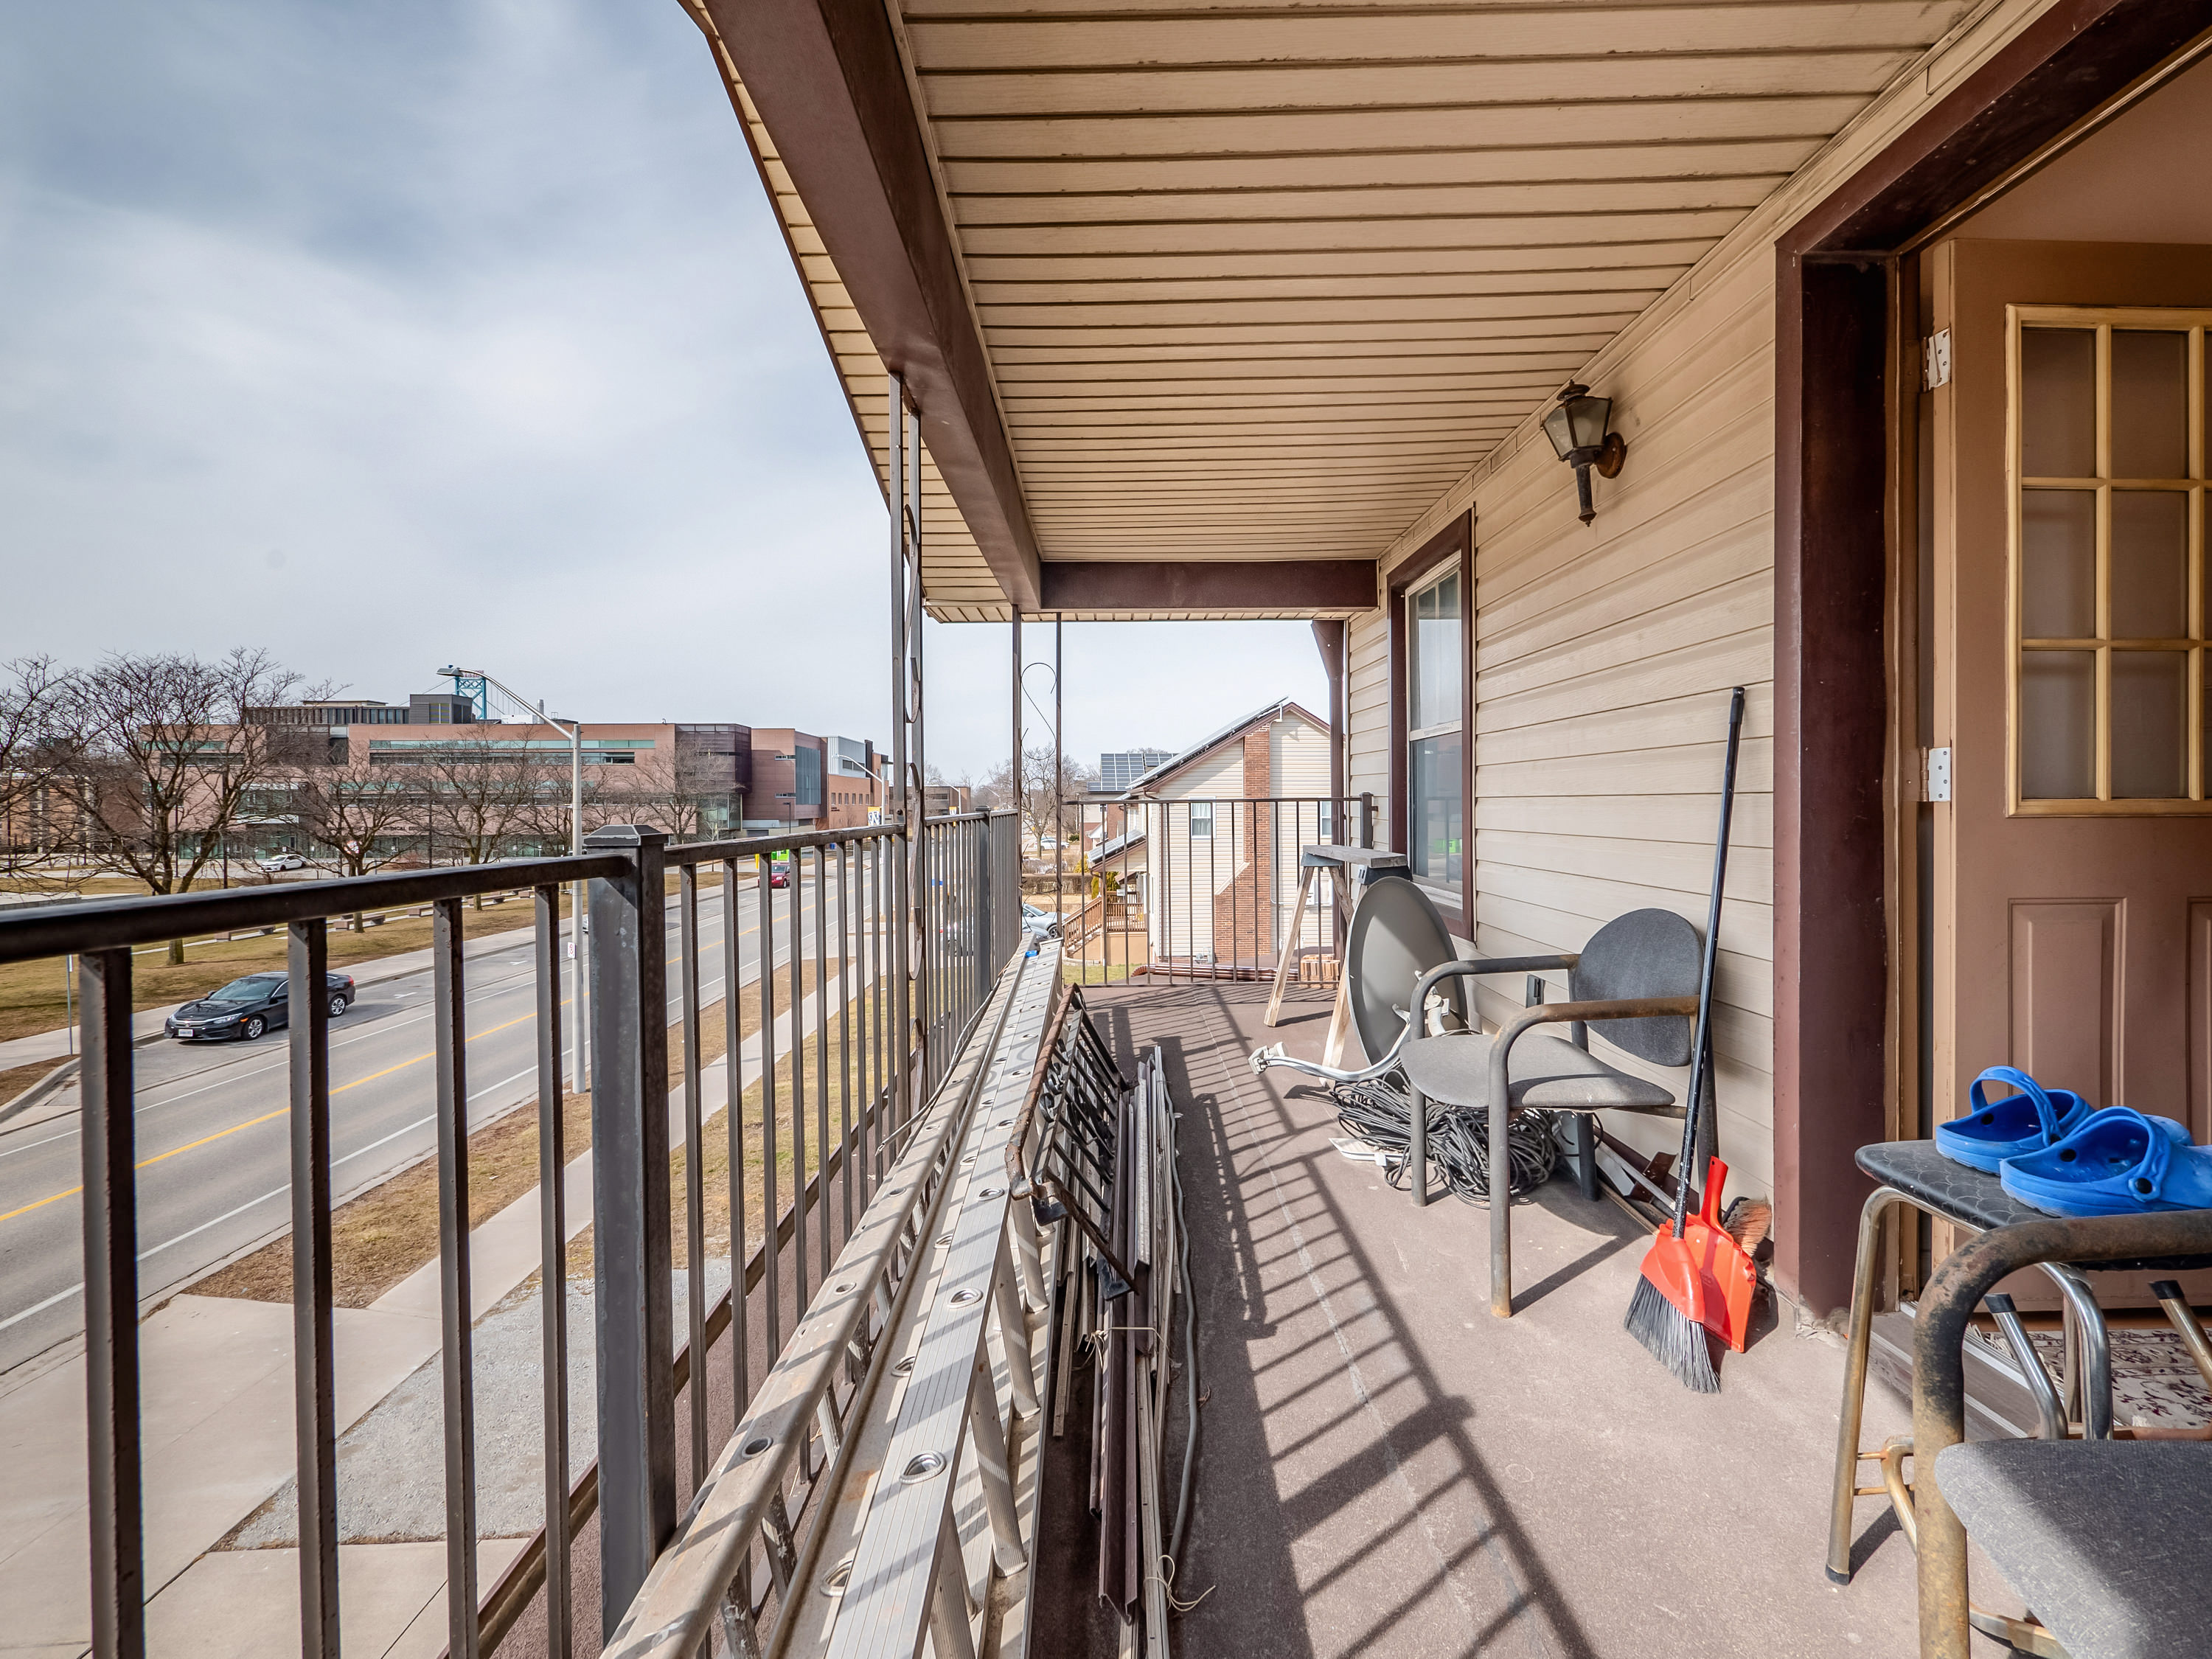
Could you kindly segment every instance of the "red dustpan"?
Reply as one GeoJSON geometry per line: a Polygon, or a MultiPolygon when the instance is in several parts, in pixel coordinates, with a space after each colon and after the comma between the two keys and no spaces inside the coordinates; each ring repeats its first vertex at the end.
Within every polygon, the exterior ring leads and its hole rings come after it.
{"type": "Polygon", "coordinates": [[[1644,1262],[1643,1273],[1676,1309],[1737,1352],[1744,1352],[1757,1280],[1753,1261],[1719,1218],[1718,1207],[1729,1169],[1717,1157],[1711,1161],[1699,1213],[1685,1218],[1682,1237],[1675,1238],[1671,1227],[1662,1227],[1644,1262]]]}

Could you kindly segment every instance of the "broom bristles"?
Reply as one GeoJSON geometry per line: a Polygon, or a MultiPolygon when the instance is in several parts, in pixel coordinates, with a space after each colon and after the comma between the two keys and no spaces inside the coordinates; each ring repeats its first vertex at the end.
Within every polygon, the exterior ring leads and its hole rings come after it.
{"type": "Polygon", "coordinates": [[[1708,1394],[1718,1393],[1720,1383],[1704,1326],[1678,1309],[1649,1278],[1639,1274],[1624,1322],[1624,1328],[1692,1391],[1708,1394]]]}

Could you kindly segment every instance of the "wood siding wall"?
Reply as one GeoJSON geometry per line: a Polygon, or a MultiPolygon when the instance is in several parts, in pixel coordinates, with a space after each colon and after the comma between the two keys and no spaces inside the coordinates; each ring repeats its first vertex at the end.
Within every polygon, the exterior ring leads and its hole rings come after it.
{"type": "MultiPolygon", "coordinates": [[[[1630,446],[1620,477],[1598,483],[1595,522],[1577,522],[1573,477],[1536,433],[1425,515],[1422,529],[1474,505],[1476,524],[1474,867],[1477,948],[1493,956],[1578,949],[1609,918],[1646,905],[1674,909],[1703,927],[1717,810],[1728,689],[1741,683],[1750,690],[1717,985],[1719,1143],[1741,1189],[1771,1190],[1772,1177],[1772,605],[1773,286],[1769,262],[1747,257],[1617,355],[1595,388],[1614,400],[1613,422],[1630,446]]],[[[1350,789],[1388,795],[1388,621],[1379,611],[1353,623],[1351,639],[1350,789]]],[[[1656,1149],[1673,1143],[1672,1124],[1620,1115],[1611,1127],[1626,1139],[1656,1149]]],[[[1485,985],[1480,1009],[1492,1024],[1520,1003],[1519,981],[1485,985]]],[[[1607,1057],[1633,1070],[1641,1065],[1613,1050],[1607,1057]]]]}

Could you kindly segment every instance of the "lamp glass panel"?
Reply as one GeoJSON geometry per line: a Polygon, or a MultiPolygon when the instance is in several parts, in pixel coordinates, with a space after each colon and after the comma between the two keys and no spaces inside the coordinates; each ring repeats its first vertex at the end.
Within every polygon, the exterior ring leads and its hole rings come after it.
{"type": "Polygon", "coordinates": [[[1587,396],[1575,399],[1568,404],[1575,447],[1597,447],[1605,442],[1611,399],[1587,396]]]}
{"type": "Polygon", "coordinates": [[[1571,432],[1569,410],[1565,404],[1554,406],[1543,421],[1543,429],[1559,457],[1563,459],[1575,445],[1571,432]]]}

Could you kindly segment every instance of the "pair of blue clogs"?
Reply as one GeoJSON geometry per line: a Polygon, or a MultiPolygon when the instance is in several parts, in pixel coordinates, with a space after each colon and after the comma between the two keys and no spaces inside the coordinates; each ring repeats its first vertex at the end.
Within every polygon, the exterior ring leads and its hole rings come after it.
{"type": "Polygon", "coordinates": [[[1937,1149],[1952,1160],[2000,1176],[2004,1191],[2018,1201],[2047,1213],[2072,1218],[2212,1207],[2212,1148],[2192,1147],[2183,1123],[2118,1106],[2098,1110],[2070,1090],[2046,1089],[2018,1068],[1999,1066],[1982,1072],[1971,1087],[1972,1112],[1936,1129],[1937,1149]],[[1985,1085],[2007,1085],[2020,1092],[1992,1103],[1985,1100],[1985,1085]]]}

